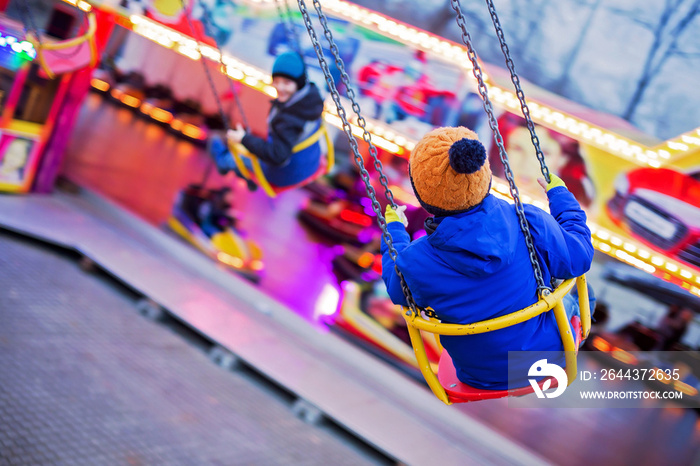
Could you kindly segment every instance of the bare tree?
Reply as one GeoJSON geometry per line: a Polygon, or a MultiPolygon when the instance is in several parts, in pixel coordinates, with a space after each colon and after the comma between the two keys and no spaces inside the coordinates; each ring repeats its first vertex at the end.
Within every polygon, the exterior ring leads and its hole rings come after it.
{"type": "Polygon", "coordinates": [[[551,86],[551,90],[556,93],[563,94],[564,89],[569,81],[571,71],[578,57],[596,13],[602,0],[593,0],[585,20],[579,32],[578,37],[572,50],[567,56],[563,65],[561,74],[557,81],[551,86]]]}
{"type": "Polygon", "coordinates": [[[521,57],[525,57],[528,49],[532,43],[534,38],[541,36],[541,20],[550,4],[551,0],[539,0],[535,1],[517,1],[510,4],[510,13],[504,20],[502,24],[512,38],[507,37],[509,43],[509,47],[513,55],[521,57]]]}
{"type": "MultiPolygon", "coordinates": [[[[650,48],[639,78],[626,108],[621,116],[626,120],[631,121],[649,85],[662,69],[668,58],[674,55],[693,56],[700,56],[700,50],[690,51],[683,51],[679,45],[679,40],[688,27],[700,12],[700,0],[666,0],[663,10],[657,23],[652,23],[642,18],[632,18],[636,23],[649,30],[653,35],[653,42],[650,48]]],[[[628,13],[616,11],[618,13],[628,13]]]]}

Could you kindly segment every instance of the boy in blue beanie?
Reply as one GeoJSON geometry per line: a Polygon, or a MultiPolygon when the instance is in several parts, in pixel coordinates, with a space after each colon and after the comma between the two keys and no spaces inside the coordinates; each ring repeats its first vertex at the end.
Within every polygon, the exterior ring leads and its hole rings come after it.
{"type": "MultiPolygon", "coordinates": [[[[306,68],[301,56],[295,52],[286,52],[279,55],[274,62],[272,72],[272,85],[277,91],[277,98],[272,101],[272,106],[268,116],[268,137],[264,139],[249,133],[239,124],[227,132],[227,138],[230,143],[240,143],[260,160],[263,171],[267,179],[272,185],[280,187],[295,185],[312,176],[319,168],[321,160],[321,150],[319,144],[314,144],[307,148],[292,154],[293,147],[314,133],[320,126],[324,103],[317,86],[307,80],[306,68]]],[[[237,172],[235,161],[223,139],[217,135],[210,138],[208,150],[222,175],[230,171],[237,172]]],[[[249,182],[249,189],[255,189],[255,185],[249,182]]]]}
{"type": "MultiPolygon", "coordinates": [[[[473,323],[509,314],[533,304],[538,300],[537,287],[526,244],[514,206],[490,194],[491,172],[485,148],[470,129],[460,127],[436,129],[426,134],[410,155],[409,176],[417,198],[425,210],[434,215],[425,222],[427,235],[412,242],[404,227],[401,208],[395,211],[389,204],[386,213],[387,226],[398,254],[396,264],[403,275],[419,307],[432,307],[442,322],[464,324],[473,323]]],[[[441,336],[441,342],[453,361],[459,381],[480,389],[501,390],[517,387],[508,387],[508,351],[563,351],[563,346],[553,312],[547,312],[517,325],[481,334],[462,336],[441,336]]],[[[552,277],[562,279],[577,277],[588,271],[592,263],[593,249],[585,214],[559,177],[552,175],[549,185],[540,181],[548,196],[551,214],[528,204],[524,207],[545,282],[549,283],[552,277]]],[[[383,267],[382,276],[393,303],[407,305],[386,244],[382,241],[383,267]]],[[[568,294],[563,303],[570,318],[580,314],[577,301],[568,294]]],[[[528,363],[511,369],[511,373],[523,374],[522,386],[527,386],[528,363]]],[[[591,309],[595,305],[591,295],[591,309]]]]}

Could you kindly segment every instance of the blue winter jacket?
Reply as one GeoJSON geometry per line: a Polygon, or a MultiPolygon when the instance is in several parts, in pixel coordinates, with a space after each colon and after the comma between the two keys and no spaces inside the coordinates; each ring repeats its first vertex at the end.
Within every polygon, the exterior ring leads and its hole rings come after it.
{"type": "MultiPolygon", "coordinates": [[[[390,222],[388,227],[398,254],[397,265],[404,276],[417,304],[422,307],[432,307],[444,323],[472,323],[508,314],[537,302],[536,283],[525,241],[514,206],[489,194],[480,204],[464,213],[432,219],[437,228],[412,243],[401,222],[390,222]]],[[[444,337],[440,340],[452,358],[460,381],[477,388],[499,390],[508,388],[508,351],[564,351],[553,313],[547,312],[520,324],[499,330],[476,335],[444,337]]],[[[590,231],[586,225],[586,216],[571,193],[565,187],[555,187],[548,192],[551,215],[532,205],[524,206],[546,284],[553,277],[563,279],[576,277],[589,271],[593,256],[590,231]]],[[[382,275],[392,301],[397,304],[407,305],[386,244],[382,243],[383,265],[382,275]]],[[[523,374],[522,385],[527,385],[527,374],[530,364],[523,361],[522,368],[511,367],[511,374],[523,374]]]]}
{"type": "Polygon", "coordinates": [[[263,139],[251,134],[246,134],[242,140],[242,144],[261,161],[261,167],[269,183],[278,187],[292,186],[308,179],[318,171],[322,156],[320,143],[315,143],[297,153],[293,152],[294,146],[314,134],[320,128],[324,102],[316,85],[308,82],[304,87],[295,93],[289,100],[283,103],[274,99],[268,118],[268,138],[263,139]]]}

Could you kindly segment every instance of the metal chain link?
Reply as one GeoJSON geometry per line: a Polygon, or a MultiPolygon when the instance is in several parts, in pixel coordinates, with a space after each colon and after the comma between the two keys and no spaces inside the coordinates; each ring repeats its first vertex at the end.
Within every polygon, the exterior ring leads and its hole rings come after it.
{"type": "Polygon", "coordinates": [[[346,93],[352,104],[352,108],[356,116],[356,124],[363,130],[363,140],[368,144],[369,148],[370,154],[374,162],[374,166],[379,175],[379,180],[384,189],[387,201],[394,207],[397,207],[393,195],[388,185],[388,180],[383,171],[383,166],[381,162],[378,158],[377,150],[371,140],[371,134],[366,128],[366,121],[362,115],[360,107],[356,99],[356,95],[351,85],[349,76],[346,70],[338,48],[329,27],[326,15],[323,12],[319,0],[313,0],[314,7],[319,18],[319,21],[323,28],[325,36],[328,42],[337,67],[341,74],[342,81],[346,89],[346,93]]]}
{"type": "Polygon", "coordinates": [[[205,73],[207,79],[215,101],[221,118],[226,129],[230,128],[229,120],[226,114],[218,95],[214,81],[205,59],[201,52],[200,42],[191,19],[190,14],[187,10],[186,0],[180,0],[183,8],[183,13],[196,45],[197,52],[199,53],[200,57],[205,73]]]}
{"type": "Polygon", "coordinates": [[[287,0],[275,0],[275,3],[279,18],[285,30],[285,35],[287,36],[287,40],[291,42],[294,49],[298,54],[302,55],[302,53],[299,38],[296,32],[295,26],[291,16],[291,12],[287,0]],[[285,9],[282,8],[282,2],[285,5],[285,9]]]}
{"type": "Polygon", "coordinates": [[[371,184],[369,173],[365,167],[363,159],[359,152],[358,143],[352,133],[352,128],[349,122],[338,91],[331,75],[330,70],[312,23],[304,0],[297,0],[306,28],[320,64],[327,84],[329,88],[339,116],[342,122],[343,129],[348,139],[356,162],[358,166],[367,192],[371,200],[373,209],[377,217],[378,224],[382,232],[382,236],[388,247],[389,253],[395,265],[394,269],[400,279],[402,290],[405,296],[411,312],[420,313],[419,309],[415,302],[402,274],[396,265],[398,254],[393,245],[391,235],[387,229],[386,221],[381,211],[381,207],[377,199],[375,190],[371,184]]]}
{"type": "Polygon", "coordinates": [[[499,152],[500,159],[504,167],[505,176],[509,184],[510,193],[514,200],[521,229],[524,235],[538,288],[538,294],[545,295],[551,293],[551,288],[545,284],[540,265],[536,253],[532,237],[519,194],[508,159],[501,133],[500,133],[488,92],[472,41],[466,25],[466,20],[461,8],[460,0],[450,0],[452,8],[457,12],[457,23],[462,32],[462,39],[468,50],[468,54],[472,65],[472,70],[478,84],[478,91],[482,98],[484,107],[489,119],[489,125],[494,135],[499,152]]]}
{"type": "Polygon", "coordinates": [[[303,56],[303,51],[301,45],[301,41],[296,29],[292,11],[289,5],[288,0],[283,0],[285,5],[285,9],[288,21],[291,27],[289,28],[291,29],[295,44],[297,45],[297,50],[299,54],[303,56]]]}
{"type": "Polygon", "coordinates": [[[22,20],[25,32],[29,32],[35,35],[38,43],[41,48],[42,45],[42,40],[40,31],[35,22],[29,6],[29,0],[20,0],[20,6],[18,10],[22,20]]]}
{"type": "MultiPolygon", "coordinates": [[[[229,122],[219,98],[209,69],[202,56],[202,60],[207,77],[223,120],[224,126],[227,129],[232,128],[229,122]]],[[[236,106],[241,117],[244,126],[248,131],[250,127],[238,94],[232,79],[227,74],[226,78],[228,85],[236,106]]],[[[210,14],[208,8],[202,1],[198,1],[199,6],[203,9],[202,19],[206,30],[213,31],[213,27],[210,21],[210,14]]],[[[223,59],[223,52],[217,38],[213,37],[219,56],[219,63],[224,73],[226,73],[227,66],[223,59]]],[[[187,11],[183,11],[189,27],[193,34],[193,38],[197,41],[197,49],[201,56],[199,40],[194,36],[195,33],[191,19],[187,11]]],[[[182,0],[183,8],[185,8],[185,0],[182,0]]]]}
{"type": "Polygon", "coordinates": [[[536,155],[540,165],[541,171],[548,184],[550,181],[550,173],[545,161],[543,153],[540,146],[540,142],[536,132],[519,78],[515,70],[515,66],[506,43],[504,32],[494,6],[492,0],[486,0],[490,15],[499,40],[500,46],[504,56],[506,64],[510,72],[512,82],[513,82],[521,107],[523,115],[526,120],[528,129],[530,133],[532,142],[536,152],[536,155]]]}

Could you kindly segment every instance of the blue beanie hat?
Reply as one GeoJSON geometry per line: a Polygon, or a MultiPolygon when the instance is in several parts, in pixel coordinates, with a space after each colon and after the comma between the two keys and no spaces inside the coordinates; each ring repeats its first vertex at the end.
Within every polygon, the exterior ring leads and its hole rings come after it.
{"type": "Polygon", "coordinates": [[[295,82],[300,90],[306,83],[306,68],[302,57],[298,53],[290,51],[280,54],[275,60],[272,70],[272,77],[281,76],[289,79],[295,82]]]}

